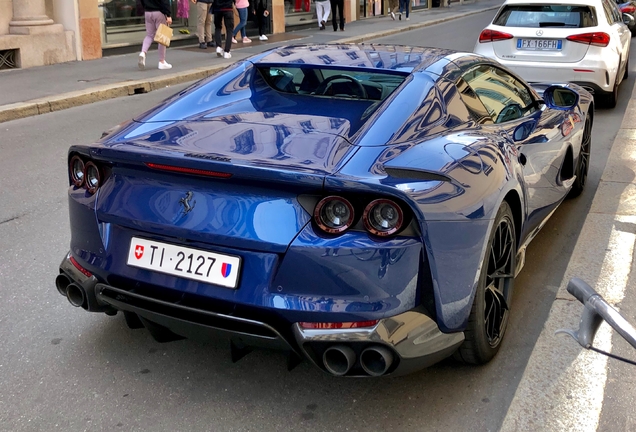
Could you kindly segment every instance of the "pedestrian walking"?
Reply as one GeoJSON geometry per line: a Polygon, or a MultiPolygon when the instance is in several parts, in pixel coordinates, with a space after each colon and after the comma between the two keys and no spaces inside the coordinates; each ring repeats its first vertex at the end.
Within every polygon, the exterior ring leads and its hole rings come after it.
{"type": "Polygon", "coordinates": [[[212,23],[212,16],[210,13],[210,7],[214,0],[190,0],[196,5],[198,18],[197,19],[197,33],[200,49],[205,49],[215,46],[212,41],[212,33],[211,29],[212,23]]]}
{"type": "Polygon", "coordinates": [[[341,31],[345,30],[344,5],[344,0],[330,0],[331,11],[332,15],[332,23],[334,31],[338,31],[338,22],[341,31]],[[339,21],[337,16],[339,15],[339,21]]]}
{"type": "Polygon", "coordinates": [[[331,12],[331,5],[329,0],[316,0],[315,3],[316,7],[316,11],[319,28],[321,30],[325,30],[327,21],[331,12]]]}
{"type": "MultiPolygon", "coordinates": [[[[142,48],[138,58],[138,65],[141,70],[145,70],[146,55],[153,41],[157,30],[161,23],[170,26],[172,23],[169,0],[141,0],[145,11],[145,19],[146,35],[143,41],[142,48]]],[[[158,52],[159,58],[158,69],[164,70],[172,68],[172,65],[165,61],[166,53],[166,48],[163,44],[158,44],[158,52]]]]}
{"type": "Polygon", "coordinates": [[[240,31],[242,39],[242,43],[249,43],[253,42],[246,36],[246,30],[245,28],[247,23],[249,3],[249,0],[236,0],[235,5],[237,9],[239,17],[239,24],[234,28],[232,40],[233,43],[237,43],[236,37],[240,31]]]}
{"type": "Polygon", "coordinates": [[[231,58],[230,50],[232,42],[231,31],[234,27],[234,21],[233,0],[215,0],[212,5],[212,7],[214,18],[215,34],[214,39],[216,46],[216,50],[217,56],[227,59],[231,58]],[[225,25],[226,33],[226,38],[224,48],[221,47],[222,33],[222,26],[225,25]]]}
{"type": "Polygon", "coordinates": [[[403,19],[402,18],[402,14],[405,12],[407,22],[409,19],[409,12],[410,0],[399,0],[399,20],[403,19]]]}
{"type": "Polygon", "coordinates": [[[395,12],[398,11],[399,5],[399,0],[389,0],[389,13],[392,20],[395,20],[396,18],[395,12]]]}
{"type": "Polygon", "coordinates": [[[269,11],[268,10],[268,4],[267,0],[256,0],[256,6],[252,13],[254,13],[259,31],[259,40],[264,41],[268,40],[268,37],[265,35],[268,22],[269,11]]]}

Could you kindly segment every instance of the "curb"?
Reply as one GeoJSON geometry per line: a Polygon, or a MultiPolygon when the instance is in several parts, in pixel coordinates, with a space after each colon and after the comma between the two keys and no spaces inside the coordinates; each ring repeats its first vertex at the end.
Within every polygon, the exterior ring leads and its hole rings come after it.
{"type": "MultiPolygon", "coordinates": [[[[609,154],[589,211],[580,232],[562,281],[541,332],[535,344],[502,424],[500,432],[512,432],[530,430],[594,432],[598,430],[605,399],[605,390],[609,374],[608,358],[582,348],[573,340],[563,335],[554,335],[557,329],[578,329],[581,315],[584,307],[567,292],[566,288],[570,278],[578,277],[586,281],[609,303],[617,307],[629,292],[633,292],[636,283],[630,277],[636,256],[636,232],[623,229],[627,225],[636,225],[635,193],[636,189],[636,154],[633,150],[636,140],[636,131],[633,120],[636,116],[636,91],[635,87],[609,154]]],[[[596,335],[594,346],[605,351],[612,351],[612,332],[604,324],[596,335]]]]}
{"type": "Polygon", "coordinates": [[[144,80],[129,81],[94,87],[89,89],[70,92],[29,101],[10,104],[0,107],[0,123],[8,121],[70,108],[119,97],[145,93],[169,86],[205,78],[225,69],[229,64],[225,64],[207,68],[198,68],[187,71],[144,80]]]}
{"type": "MultiPolygon", "coordinates": [[[[223,64],[212,67],[199,68],[145,80],[129,81],[95,87],[89,89],[76,91],[63,94],[0,106],[0,123],[61,110],[119,97],[145,93],[170,86],[206,78],[226,68],[230,64],[223,64]]],[[[388,36],[402,32],[414,30],[488,11],[498,9],[501,5],[497,5],[459,14],[402,27],[346,38],[331,42],[336,44],[353,43],[360,43],[372,39],[388,36]]]]}

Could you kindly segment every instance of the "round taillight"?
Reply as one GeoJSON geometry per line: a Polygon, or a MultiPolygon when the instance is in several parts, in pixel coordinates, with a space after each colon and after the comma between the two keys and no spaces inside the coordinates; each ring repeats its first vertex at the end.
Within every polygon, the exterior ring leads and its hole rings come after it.
{"type": "Polygon", "coordinates": [[[85,163],[84,175],[86,188],[89,193],[94,194],[100,186],[101,178],[100,172],[98,167],[92,162],[85,163]]]}
{"type": "Polygon", "coordinates": [[[84,174],[84,170],[85,166],[83,161],[80,157],[76,155],[71,158],[69,165],[71,180],[74,186],[78,187],[82,187],[85,179],[84,174]]]}
{"type": "Polygon", "coordinates": [[[314,211],[314,217],[316,222],[320,229],[327,233],[334,234],[343,232],[350,227],[354,219],[354,210],[352,205],[346,199],[335,196],[330,196],[321,200],[317,205],[314,211]]]}
{"type": "Polygon", "coordinates": [[[388,236],[397,232],[402,226],[404,219],[402,209],[394,202],[387,199],[376,199],[367,205],[364,211],[363,218],[365,228],[372,234],[378,236],[388,236]]]}

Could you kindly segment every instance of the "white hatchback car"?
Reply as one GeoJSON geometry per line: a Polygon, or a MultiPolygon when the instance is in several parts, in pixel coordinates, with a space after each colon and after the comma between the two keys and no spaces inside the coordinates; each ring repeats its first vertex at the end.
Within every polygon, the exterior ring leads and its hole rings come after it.
{"type": "Polygon", "coordinates": [[[497,60],[529,82],[574,82],[593,92],[596,97],[600,96],[607,107],[615,107],[619,85],[628,74],[629,55],[631,35],[616,4],[609,0],[508,0],[502,6],[489,26],[482,31],[475,46],[475,52],[497,60]]]}

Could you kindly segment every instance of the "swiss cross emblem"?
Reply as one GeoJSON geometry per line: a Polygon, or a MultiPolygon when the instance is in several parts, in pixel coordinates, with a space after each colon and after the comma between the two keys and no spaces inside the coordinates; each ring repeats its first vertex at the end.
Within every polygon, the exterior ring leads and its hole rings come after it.
{"type": "Polygon", "coordinates": [[[144,251],[144,246],[142,245],[136,245],[135,250],[135,257],[140,260],[143,255],[144,251]]]}

